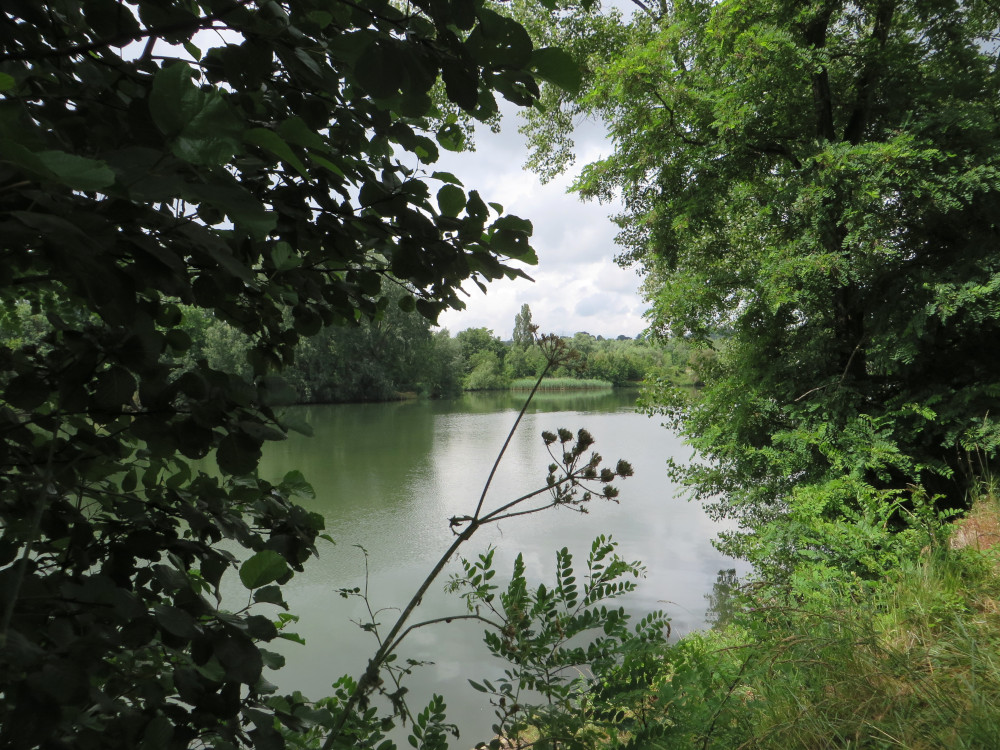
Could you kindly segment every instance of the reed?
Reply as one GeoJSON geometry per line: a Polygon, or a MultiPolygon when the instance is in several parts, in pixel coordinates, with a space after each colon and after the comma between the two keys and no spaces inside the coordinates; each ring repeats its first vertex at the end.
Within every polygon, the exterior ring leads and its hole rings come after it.
{"type": "MultiPolygon", "coordinates": [[[[537,390],[541,391],[552,390],[567,390],[610,389],[614,386],[611,382],[597,379],[580,379],[564,377],[543,379],[537,390]]],[[[532,378],[522,378],[511,381],[510,390],[525,390],[530,389],[535,385],[536,379],[532,378]]]]}

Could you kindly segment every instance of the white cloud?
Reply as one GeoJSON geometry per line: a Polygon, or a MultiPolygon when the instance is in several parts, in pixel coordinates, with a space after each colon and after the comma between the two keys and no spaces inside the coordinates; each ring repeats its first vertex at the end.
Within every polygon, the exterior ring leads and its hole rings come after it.
{"type": "MultiPolygon", "coordinates": [[[[584,330],[605,336],[635,335],[646,327],[642,317],[645,306],[638,292],[640,280],[634,269],[620,269],[613,260],[618,250],[613,240],[618,230],[608,217],[618,211],[618,206],[581,202],[577,196],[566,192],[574,177],[566,174],[543,186],[535,175],[521,169],[527,153],[523,138],[517,131],[517,118],[507,115],[502,133],[477,132],[477,152],[444,155],[433,168],[452,172],[465,183],[466,190],[477,189],[485,200],[502,203],[506,211],[534,222],[533,244],[540,262],[524,269],[535,283],[522,280],[491,283],[486,296],[470,284],[466,310],[444,312],[439,322],[454,333],[469,327],[488,327],[504,339],[511,335],[514,318],[525,302],[531,306],[533,320],[545,332],[568,334],[584,330]]],[[[575,134],[579,164],[586,164],[611,150],[599,127],[588,125],[575,134]]]]}

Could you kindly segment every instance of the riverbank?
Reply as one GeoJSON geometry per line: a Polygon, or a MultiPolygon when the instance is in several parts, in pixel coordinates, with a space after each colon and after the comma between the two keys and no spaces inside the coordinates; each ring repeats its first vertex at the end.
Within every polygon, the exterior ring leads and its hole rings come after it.
{"type": "MultiPolygon", "coordinates": [[[[604,681],[579,712],[574,738],[586,738],[581,747],[608,749],[643,747],[696,747],[708,750],[780,750],[828,747],[930,749],[934,748],[1000,748],[1000,558],[1000,504],[992,494],[978,502],[964,519],[937,529],[936,542],[900,560],[897,568],[878,581],[818,575],[781,590],[755,584],[735,593],[729,607],[715,606],[720,621],[710,630],[693,633],[644,657],[626,656],[614,682],[604,681]]],[[[499,746],[512,749],[532,746],[541,735],[533,726],[499,746]]]]}

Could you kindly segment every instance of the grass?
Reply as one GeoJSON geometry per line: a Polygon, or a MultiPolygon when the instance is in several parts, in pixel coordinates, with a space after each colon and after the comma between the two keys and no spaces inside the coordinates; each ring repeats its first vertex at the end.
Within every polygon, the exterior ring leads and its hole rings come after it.
{"type": "MultiPolygon", "coordinates": [[[[715,631],[688,636],[665,651],[663,673],[655,690],[663,739],[649,746],[732,750],[909,749],[959,748],[965,750],[1000,748],[1000,548],[990,544],[1000,539],[1000,504],[991,497],[979,502],[965,520],[955,525],[950,540],[905,561],[893,575],[875,584],[843,582],[831,585],[822,602],[749,599],[739,619],[715,631]]],[[[637,738],[621,736],[608,745],[621,748],[637,738]]]]}
{"type": "MultiPolygon", "coordinates": [[[[593,379],[580,379],[564,377],[544,378],[539,386],[539,391],[550,390],[572,390],[595,389],[611,389],[614,385],[608,381],[593,379]]],[[[510,390],[530,390],[536,382],[536,378],[523,378],[512,380],[510,390]]]]}

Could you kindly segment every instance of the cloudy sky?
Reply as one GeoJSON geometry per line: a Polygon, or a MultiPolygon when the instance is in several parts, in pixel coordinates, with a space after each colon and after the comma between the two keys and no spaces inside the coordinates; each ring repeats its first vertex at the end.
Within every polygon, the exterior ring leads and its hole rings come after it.
{"type": "Polygon", "coordinates": [[[518,117],[506,115],[501,133],[478,132],[475,152],[458,154],[444,152],[433,168],[452,172],[463,181],[466,190],[477,189],[486,201],[500,202],[508,212],[534,222],[533,246],[539,256],[538,266],[524,268],[534,283],[522,279],[493,282],[485,295],[476,286],[469,284],[466,310],[445,312],[439,322],[454,334],[469,327],[486,327],[505,340],[511,336],[515,316],[524,302],[530,305],[533,321],[543,333],[573,334],[579,330],[611,338],[620,334],[634,336],[645,328],[642,315],[646,307],[638,291],[640,278],[634,269],[622,269],[613,262],[618,250],[613,240],[617,230],[608,217],[617,211],[615,206],[581,202],[576,195],[565,192],[579,167],[610,152],[610,145],[597,125],[585,125],[574,137],[578,159],[573,171],[543,186],[535,175],[522,169],[526,153],[523,137],[517,131],[518,117]]]}

